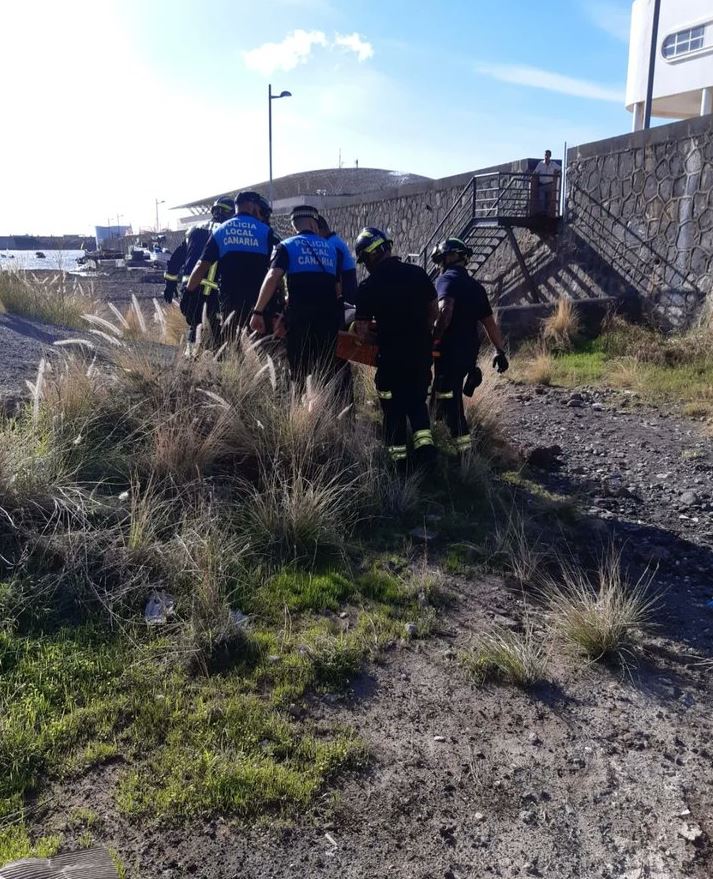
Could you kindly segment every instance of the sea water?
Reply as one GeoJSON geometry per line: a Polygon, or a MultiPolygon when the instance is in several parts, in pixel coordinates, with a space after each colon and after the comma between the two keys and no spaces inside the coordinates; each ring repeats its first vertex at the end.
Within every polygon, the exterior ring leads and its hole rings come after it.
{"type": "Polygon", "coordinates": [[[0,248],[0,269],[31,270],[75,271],[80,268],[77,263],[77,258],[85,255],[83,250],[49,250],[43,251],[46,258],[37,258],[34,250],[4,250],[0,248]]]}

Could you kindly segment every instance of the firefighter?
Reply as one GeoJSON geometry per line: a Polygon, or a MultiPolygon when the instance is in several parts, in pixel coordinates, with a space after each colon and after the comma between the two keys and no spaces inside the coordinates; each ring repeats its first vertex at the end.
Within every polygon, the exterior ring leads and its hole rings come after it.
{"type": "Polygon", "coordinates": [[[478,323],[482,324],[496,351],[492,366],[500,373],[505,372],[509,365],[504,349],[504,341],[494,318],[484,287],[469,274],[466,267],[473,251],[459,238],[447,238],[433,249],[432,259],[442,271],[436,282],[439,310],[434,332],[434,351],[435,371],[434,392],[437,415],[445,420],[459,454],[471,449],[471,440],[463,404],[464,381],[466,393],[470,396],[483,379],[477,364],[479,343],[478,323]]]}
{"type": "Polygon", "coordinates": [[[238,193],[235,200],[236,215],[213,230],[206,243],[199,261],[193,270],[187,286],[189,293],[196,291],[200,283],[212,290],[219,290],[218,300],[224,335],[233,336],[247,323],[257,300],[262,281],[268,269],[271,252],[279,240],[268,223],[272,211],[268,203],[258,192],[247,191],[238,193]]]}
{"type": "Polygon", "coordinates": [[[250,328],[262,334],[268,332],[266,316],[284,277],[287,289],[287,304],[285,313],[287,352],[292,379],[300,385],[308,376],[319,372],[322,378],[329,380],[334,376],[336,339],[343,317],[338,291],[338,280],[341,270],[341,257],[333,243],[320,237],[318,230],[318,210],[308,204],[292,208],[291,221],[296,234],[280,242],[275,248],[250,321],[250,328]]]}
{"type": "Polygon", "coordinates": [[[359,284],[356,307],[356,331],[360,337],[367,338],[370,321],[375,321],[378,347],[376,386],[383,413],[383,430],[388,453],[398,467],[407,463],[407,421],[411,427],[414,455],[418,463],[430,463],[435,457],[427,400],[431,376],[432,354],[432,328],[437,315],[436,291],[426,272],[418,266],[404,263],[392,253],[393,242],[379,229],[370,227],[362,230],[357,238],[355,247],[357,262],[364,265],[370,275],[359,284]]]}
{"type": "MultiPolygon", "coordinates": [[[[213,229],[233,216],[235,212],[234,202],[231,196],[221,196],[212,204],[210,221],[199,225],[192,226],[187,232],[183,241],[172,254],[165,271],[164,276],[166,283],[164,290],[164,299],[169,305],[176,296],[179,282],[186,283],[200,257],[213,229]]],[[[185,295],[185,288],[181,297],[181,310],[185,317],[189,327],[189,342],[195,342],[196,325],[201,321],[203,303],[197,296],[185,295]]],[[[205,288],[210,311],[215,310],[216,296],[210,297],[211,289],[205,288]]]]}

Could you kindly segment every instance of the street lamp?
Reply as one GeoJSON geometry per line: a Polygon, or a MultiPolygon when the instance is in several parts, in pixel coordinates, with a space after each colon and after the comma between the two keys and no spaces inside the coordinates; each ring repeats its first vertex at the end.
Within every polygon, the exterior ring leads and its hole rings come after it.
{"type": "Polygon", "coordinates": [[[647,89],[644,110],[644,118],[643,129],[649,129],[651,120],[653,101],[653,93],[656,61],[661,0],[654,0],[653,18],[647,84],[647,89]]]}
{"type": "Polygon", "coordinates": [[[157,234],[159,231],[159,205],[164,204],[166,200],[160,200],[155,197],[155,230],[157,234]]]}
{"type": "Polygon", "coordinates": [[[272,101],[275,100],[292,96],[291,92],[284,90],[279,94],[273,96],[271,84],[268,85],[268,115],[269,137],[269,202],[272,207],[273,195],[273,191],[272,148],[272,101]]]}

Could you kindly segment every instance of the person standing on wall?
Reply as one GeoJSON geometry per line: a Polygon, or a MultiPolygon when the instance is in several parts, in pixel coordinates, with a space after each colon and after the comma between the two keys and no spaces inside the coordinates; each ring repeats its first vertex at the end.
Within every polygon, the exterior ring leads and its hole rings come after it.
{"type": "Polygon", "coordinates": [[[368,338],[370,321],[375,321],[378,346],[377,368],[375,382],[382,409],[384,437],[390,459],[398,466],[406,465],[408,456],[407,431],[410,423],[414,455],[417,463],[431,464],[436,458],[427,403],[428,390],[431,379],[432,351],[432,328],[437,316],[436,291],[426,272],[417,265],[404,263],[392,253],[393,242],[378,228],[368,227],[360,232],[355,245],[357,262],[364,264],[369,276],[359,284],[356,307],[356,332],[363,339],[368,338]]]}
{"type": "Polygon", "coordinates": [[[549,216],[556,216],[556,193],[555,178],[561,176],[561,165],[551,160],[551,150],[545,150],[544,159],[538,163],[533,172],[537,180],[537,189],[538,209],[539,213],[549,216]]]}
{"type": "Polygon", "coordinates": [[[285,311],[287,352],[292,379],[301,386],[309,375],[319,375],[326,380],[333,378],[335,371],[335,354],[337,334],[343,320],[343,311],[337,283],[341,273],[341,255],[331,240],[321,238],[318,231],[318,210],[309,204],[292,208],[291,221],[296,234],[280,242],[273,250],[269,270],[264,279],[250,322],[251,329],[264,335],[268,330],[264,319],[284,277],[287,289],[287,306],[285,311]]]}
{"type": "MultiPolygon", "coordinates": [[[[211,207],[211,221],[193,226],[186,232],[185,238],[170,257],[164,273],[165,286],[163,295],[166,302],[170,304],[176,296],[179,282],[187,284],[189,277],[199,260],[211,233],[235,214],[234,199],[230,196],[220,196],[211,207]]],[[[207,306],[210,315],[217,309],[217,298],[209,286],[202,287],[204,295],[187,292],[184,285],[181,293],[180,306],[189,328],[188,343],[195,342],[197,324],[201,322],[204,302],[207,306]]]]}
{"type": "Polygon", "coordinates": [[[443,418],[449,429],[458,453],[468,452],[472,445],[463,403],[464,383],[466,393],[470,396],[483,379],[477,363],[479,346],[478,323],[482,324],[496,351],[492,366],[501,374],[510,366],[504,350],[504,340],[492,312],[484,287],[467,272],[467,265],[473,251],[459,238],[448,238],[438,244],[432,254],[432,260],[439,266],[441,273],[436,282],[439,312],[434,331],[434,351],[435,371],[434,392],[437,416],[443,418]]]}
{"type": "Polygon", "coordinates": [[[257,300],[261,284],[269,265],[270,254],[279,240],[268,223],[272,211],[267,201],[258,192],[247,191],[238,193],[235,200],[237,214],[214,230],[205,245],[201,258],[193,270],[187,286],[189,292],[196,291],[200,283],[218,291],[218,299],[223,328],[222,336],[234,336],[247,322],[257,300]]]}

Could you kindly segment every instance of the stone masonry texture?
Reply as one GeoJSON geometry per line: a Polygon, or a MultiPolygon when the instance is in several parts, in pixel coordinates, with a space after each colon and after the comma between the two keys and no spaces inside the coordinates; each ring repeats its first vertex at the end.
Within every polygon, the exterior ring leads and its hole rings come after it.
{"type": "MultiPolygon", "coordinates": [[[[684,327],[697,320],[704,302],[713,300],[713,115],[636,132],[570,149],[566,160],[567,211],[559,233],[542,236],[526,229],[516,229],[516,239],[543,301],[554,301],[563,295],[578,299],[613,297],[633,312],[642,311],[666,328],[684,327]]],[[[332,227],[351,244],[363,225],[379,226],[395,240],[395,251],[403,256],[420,253],[437,225],[441,222],[472,177],[471,173],[438,180],[421,182],[359,197],[332,199],[324,209],[332,227]]],[[[476,275],[486,285],[492,302],[500,306],[527,304],[532,299],[510,245],[505,240],[476,275]]],[[[526,160],[483,170],[524,171],[533,169],[537,159],[526,160]]],[[[460,231],[446,228],[443,236],[460,231]]]]}

